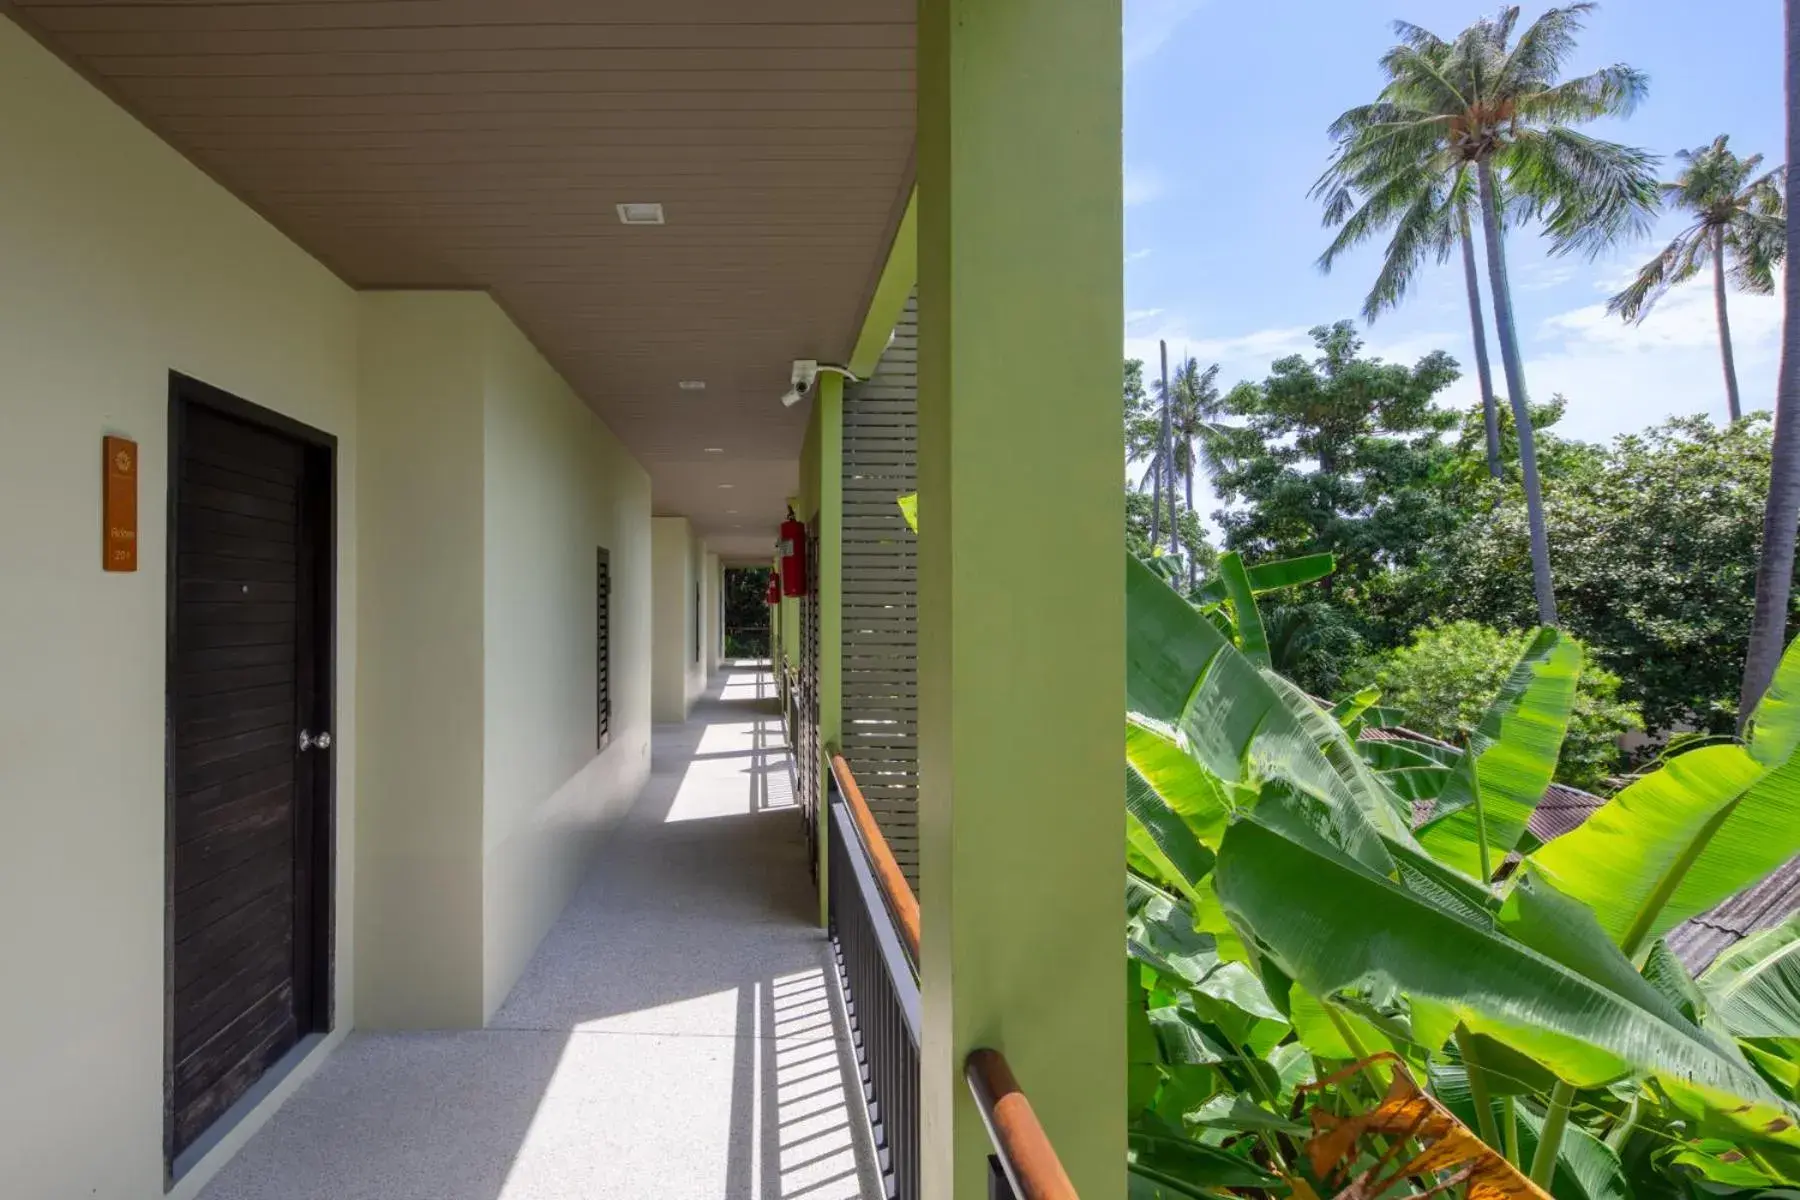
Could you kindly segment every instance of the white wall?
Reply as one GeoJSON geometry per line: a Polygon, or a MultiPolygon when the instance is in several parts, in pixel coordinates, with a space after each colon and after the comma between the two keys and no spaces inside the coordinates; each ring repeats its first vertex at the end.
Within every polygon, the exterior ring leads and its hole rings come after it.
{"type": "MultiPolygon", "coordinates": [[[[168,371],[177,369],[338,437],[337,884],[337,1015],[340,1031],[353,1021],[357,722],[357,299],[346,286],[0,17],[0,424],[0,918],[0,1187],[8,1196],[142,1198],[162,1195],[164,996],[164,677],[168,371]],[[140,569],[132,575],[100,571],[100,444],[103,434],[127,435],[140,443],[140,569]]],[[[254,1115],[172,1193],[188,1197],[259,1123],[254,1115]]],[[[304,1067],[262,1108],[265,1113],[307,1075],[304,1067]]]]}
{"type": "Polygon", "coordinates": [[[359,1023],[374,1028],[466,1027],[481,1024],[484,1011],[481,866],[484,753],[484,343],[493,302],[480,293],[383,292],[362,297],[361,621],[365,634],[361,679],[364,753],[360,760],[358,874],[363,883],[358,923],[359,1023]]]}
{"type": "Polygon", "coordinates": [[[722,566],[718,555],[709,551],[704,554],[704,617],[705,639],[703,661],[706,672],[709,676],[718,669],[722,658],[722,566]]]}
{"type": "Polygon", "coordinates": [[[365,744],[360,867],[365,881],[360,930],[362,1023],[383,1028],[479,1028],[500,1004],[578,881],[608,823],[630,805],[649,773],[651,639],[649,485],[645,472],[484,293],[387,292],[366,296],[363,354],[365,521],[363,584],[365,744]],[[596,548],[611,551],[613,726],[605,752],[596,754],[596,548]]]}
{"type": "Polygon", "coordinates": [[[164,741],[169,372],[175,369],[337,437],[335,1031],[168,1194],[189,1200],[354,1026],[478,1025],[494,1009],[571,890],[601,830],[635,795],[648,771],[652,616],[648,477],[483,294],[355,293],[0,17],[0,564],[0,964],[0,1193],[130,1200],[163,1195],[165,818],[164,741]],[[101,571],[100,438],[110,433],[139,441],[140,571],[101,571]],[[613,740],[594,755],[594,548],[613,551],[613,740]]]}
{"type": "Polygon", "coordinates": [[[657,517],[652,520],[653,540],[653,717],[659,723],[684,721],[689,709],[690,693],[687,682],[691,633],[692,541],[689,521],[680,517],[657,517]]]}
{"type": "Polygon", "coordinates": [[[649,774],[651,707],[650,487],[647,474],[496,307],[491,312],[485,412],[486,698],[484,837],[484,1017],[497,1008],[576,885],[605,826],[633,800],[649,774]],[[596,548],[609,549],[612,577],[610,678],[613,710],[609,743],[596,755],[596,548]]]}

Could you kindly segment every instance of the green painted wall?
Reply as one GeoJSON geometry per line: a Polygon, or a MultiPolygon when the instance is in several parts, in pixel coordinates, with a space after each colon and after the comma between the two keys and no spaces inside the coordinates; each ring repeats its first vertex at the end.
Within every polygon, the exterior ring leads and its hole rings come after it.
{"type": "Polygon", "coordinates": [[[1116,401],[1122,308],[1121,93],[1120,0],[921,0],[919,15],[918,237],[920,334],[919,587],[924,1194],[970,1200],[984,1196],[987,1140],[961,1076],[966,1053],[985,1044],[1006,1054],[1084,1200],[1118,1200],[1125,1194],[1125,1050],[1122,963],[1120,760],[1124,703],[1121,440],[1116,401]]]}
{"type": "MultiPolygon", "coordinates": [[[[843,429],[843,378],[836,375],[821,376],[814,420],[819,432],[815,482],[819,499],[817,514],[820,555],[818,574],[820,689],[820,746],[837,746],[842,728],[842,587],[843,508],[842,497],[843,429]]],[[[817,843],[820,926],[828,926],[829,821],[820,821],[817,843]]],[[[828,758],[820,764],[821,795],[817,799],[822,805],[826,794],[824,783],[830,772],[828,758]]]]}

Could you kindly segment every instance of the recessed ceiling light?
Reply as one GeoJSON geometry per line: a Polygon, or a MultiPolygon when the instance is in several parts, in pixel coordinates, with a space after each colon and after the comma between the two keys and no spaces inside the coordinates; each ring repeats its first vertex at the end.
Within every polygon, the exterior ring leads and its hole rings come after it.
{"type": "Polygon", "coordinates": [[[621,223],[628,225],[663,225],[665,221],[663,208],[660,203],[643,203],[620,203],[616,207],[621,223]]]}
{"type": "Polygon", "coordinates": [[[724,449],[721,447],[705,447],[703,452],[711,454],[717,454],[724,453],[724,449]]]}
{"type": "Polygon", "coordinates": [[[727,510],[727,515],[737,515],[740,510],[727,510]]]}
{"type": "Polygon", "coordinates": [[[687,380],[682,380],[678,382],[678,388],[683,391],[696,392],[705,390],[707,385],[704,380],[692,379],[687,380]]]}
{"type": "Polygon", "coordinates": [[[721,489],[731,489],[736,485],[729,483],[722,483],[717,486],[721,489]]]}

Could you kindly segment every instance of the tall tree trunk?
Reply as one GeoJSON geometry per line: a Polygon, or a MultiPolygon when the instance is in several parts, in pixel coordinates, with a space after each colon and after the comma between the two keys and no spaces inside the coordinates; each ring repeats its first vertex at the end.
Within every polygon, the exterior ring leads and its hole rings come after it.
{"type": "Polygon", "coordinates": [[[1178,517],[1175,483],[1177,477],[1172,450],[1171,419],[1172,397],[1169,384],[1166,341],[1159,341],[1162,397],[1162,465],[1167,474],[1167,494],[1169,505],[1169,517],[1168,532],[1170,553],[1178,553],[1177,521],[1178,517]]]}
{"type": "Polygon", "coordinates": [[[1459,207],[1461,246],[1472,332],[1473,348],[1483,409],[1488,469],[1491,477],[1498,480],[1502,473],[1499,422],[1486,336],[1485,321],[1480,293],[1478,270],[1467,205],[1459,207]]]}
{"type": "Polygon", "coordinates": [[[1553,626],[1559,623],[1550,570],[1549,551],[1541,485],[1536,463],[1534,437],[1512,308],[1500,219],[1497,191],[1491,163],[1485,160],[1478,165],[1483,223],[1501,357],[1516,428],[1528,518],[1535,593],[1540,624],[1553,626]]]}
{"type": "Polygon", "coordinates": [[[1741,418],[1740,397],[1728,313],[1724,257],[1724,229],[1721,224],[1711,231],[1713,257],[1715,302],[1726,388],[1729,421],[1735,425],[1741,418]]]}
{"type": "MultiPolygon", "coordinates": [[[[1194,513],[1194,495],[1195,453],[1190,442],[1188,461],[1186,472],[1186,503],[1189,514],[1194,513]]],[[[1197,584],[1197,565],[1194,554],[1190,550],[1188,556],[1188,581],[1190,590],[1197,584]]]]}
{"type": "MultiPolygon", "coordinates": [[[[1776,400],[1771,485],[1766,507],[1762,546],[1757,570],[1754,614],[1740,699],[1739,729],[1767,689],[1782,654],[1790,603],[1797,525],[1800,521],[1800,271],[1792,267],[1785,273],[1783,341],[1776,400]]],[[[1800,127],[1796,106],[1800,104],[1800,0],[1786,0],[1787,184],[1789,196],[1800,193],[1800,127]]],[[[1800,227],[1790,220],[1786,234],[1788,263],[1800,265],[1800,227]]]]}
{"type": "Polygon", "coordinates": [[[1153,550],[1160,542],[1160,526],[1162,511],[1162,477],[1163,471],[1161,454],[1159,450],[1153,457],[1150,469],[1153,483],[1153,504],[1150,533],[1150,545],[1153,550]]]}

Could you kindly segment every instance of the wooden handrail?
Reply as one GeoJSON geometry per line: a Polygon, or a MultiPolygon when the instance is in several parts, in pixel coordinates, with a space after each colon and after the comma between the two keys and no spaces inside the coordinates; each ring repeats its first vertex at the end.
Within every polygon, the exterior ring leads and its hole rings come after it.
{"type": "Polygon", "coordinates": [[[904,942],[914,964],[919,964],[920,934],[920,912],[917,900],[878,826],[847,763],[839,752],[833,749],[829,751],[832,772],[845,799],[853,820],[866,846],[876,879],[899,927],[904,942]]]}
{"type": "Polygon", "coordinates": [[[972,1051],[965,1063],[965,1076],[1001,1164],[1019,1200],[1079,1200],[1078,1195],[1003,1055],[997,1050],[983,1048],[972,1051]]]}

